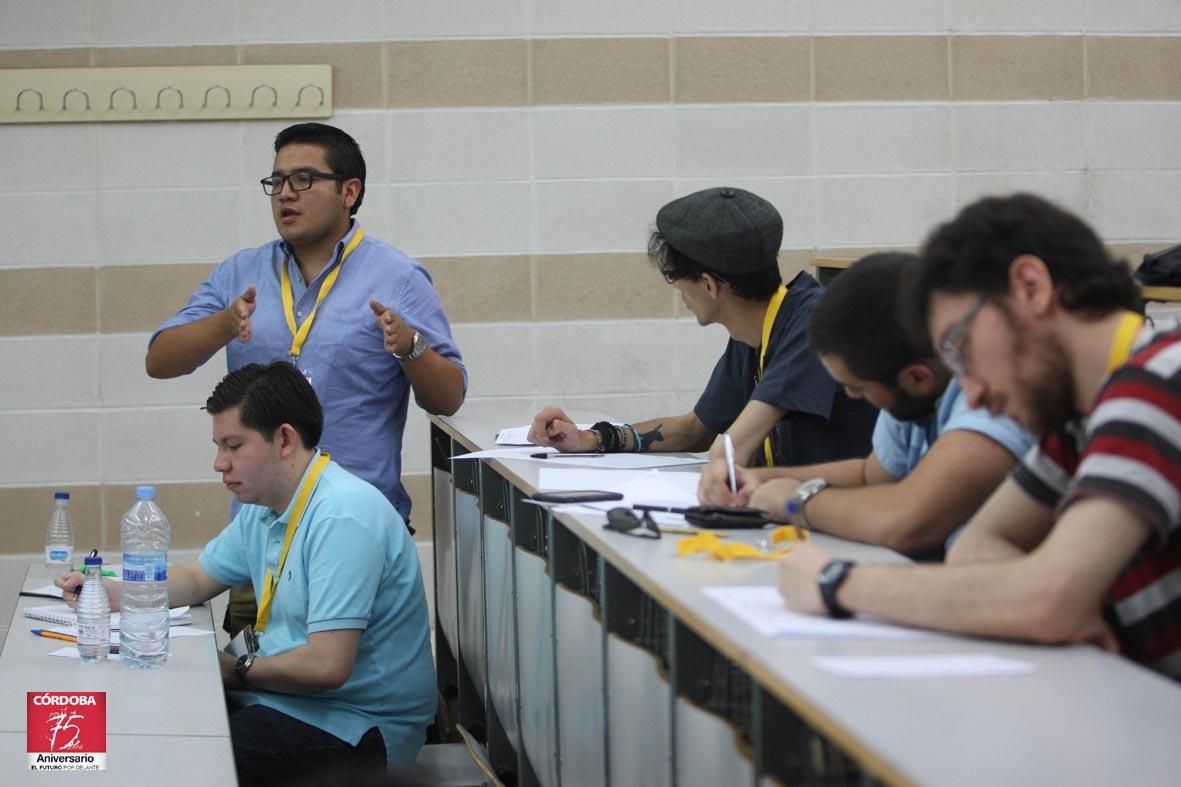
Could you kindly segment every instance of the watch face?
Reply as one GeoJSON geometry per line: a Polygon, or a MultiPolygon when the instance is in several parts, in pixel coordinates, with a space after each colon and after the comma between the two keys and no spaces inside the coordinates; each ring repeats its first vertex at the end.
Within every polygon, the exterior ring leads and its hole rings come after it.
{"type": "Polygon", "coordinates": [[[832,561],[825,565],[822,569],[818,577],[820,582],[825,583],[832,581],[844,570],[845,564],[840,561],[832,561]]]}

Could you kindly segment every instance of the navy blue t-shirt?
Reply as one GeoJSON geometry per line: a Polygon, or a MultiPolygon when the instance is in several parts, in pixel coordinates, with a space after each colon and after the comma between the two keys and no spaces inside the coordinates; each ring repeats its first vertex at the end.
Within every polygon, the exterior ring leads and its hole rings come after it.
{"type": "MultiPolygon", "coordinates": [[[[871,439],[879,410],[863,400],[850,399],[808,348],[806,334],[811,310],[824,291],[821,285],[809,274],[802,272],[793,279],[773,325],[762,380],[758,375],[758,350],[731,338],[694,410],[701,422],[717,433],[726,431],[751,399],[783,409],[786,413],[772,431],[772,450],[776,466],[801,465],[868,456],[872,450],[871,439]]],[[[765,465],[764,451],[760,448],[753,464],[765,465]]]]}

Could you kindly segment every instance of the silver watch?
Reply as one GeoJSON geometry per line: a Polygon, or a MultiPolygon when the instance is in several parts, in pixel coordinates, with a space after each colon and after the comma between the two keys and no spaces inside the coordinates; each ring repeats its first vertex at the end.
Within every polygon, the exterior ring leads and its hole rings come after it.
{"type": "Polygon", "coordinates": [[[422,355],[426,349],[426,345],[425,340],[420,333],[416,331],[413,336],[411,351],[405,355],[399,355],[396,353],[391,353],[395,359],[401,362],[413,361],[422,355]]]}
{"type": "Polygon", "coordinates": [[[799,485],[787,503],[787,514],[800,524],[809,530],[813,527],[808,520],[805,511],[806,503],[817,494],[829,486],[829,482],[823,478],[813,478],[799,485]]]}

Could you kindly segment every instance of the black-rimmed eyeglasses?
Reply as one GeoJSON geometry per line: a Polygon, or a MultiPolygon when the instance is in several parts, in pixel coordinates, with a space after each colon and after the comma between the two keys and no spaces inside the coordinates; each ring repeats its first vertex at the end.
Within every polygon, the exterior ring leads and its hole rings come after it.
{"type": "Polygon", "coordinates": [[[624,507],[618,507],[608,510],[607,515],[607,521],[604,528],[628,535],[642,538],[661,539],[661,533],[649,510],[644,510],[641,518],[632,509],[624,507]]]}
{"type": "Polygon", "coordinates": [[[345,176],[309,170],[299,170],[286,175],[274,174],[260,180],[265,194],[272,196],[279,194],[282,190],[285,183],[289,183],[292,190],[297,192],[309,190],[316,179],[333,180],[339,182],[349,179],[345,176]]]}
{"type": "Polygon", "coordinates": [[[969,339],[969,331],[973,320],[988,299],[988,293],[981,293],[971,305],[965,313],[951,328],[940,343],[939,348],[940,357],[946,367],[955,375],[959,377],[965,376],[966,372],[965,358],[969,339]]]}

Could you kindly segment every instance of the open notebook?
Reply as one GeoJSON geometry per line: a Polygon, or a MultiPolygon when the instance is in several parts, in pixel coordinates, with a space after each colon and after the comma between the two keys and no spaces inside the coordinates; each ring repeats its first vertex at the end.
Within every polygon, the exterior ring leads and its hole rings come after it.
{"type": "MultiPolygon", "coordinates": [[[[61,626],[76,627],[77,621],[75,612],[66,604],[31,607],[22,610],[25,616],[34,619],[53,623],[61,626]]],[[[170,626],[187,625],[192,624],[192,618],[189,606],[185,606],[170,609],[170,626]]],[[[113,630],[119,628],[120,616],[118,612],[112,612],[110,626],[113,630]]]]}

